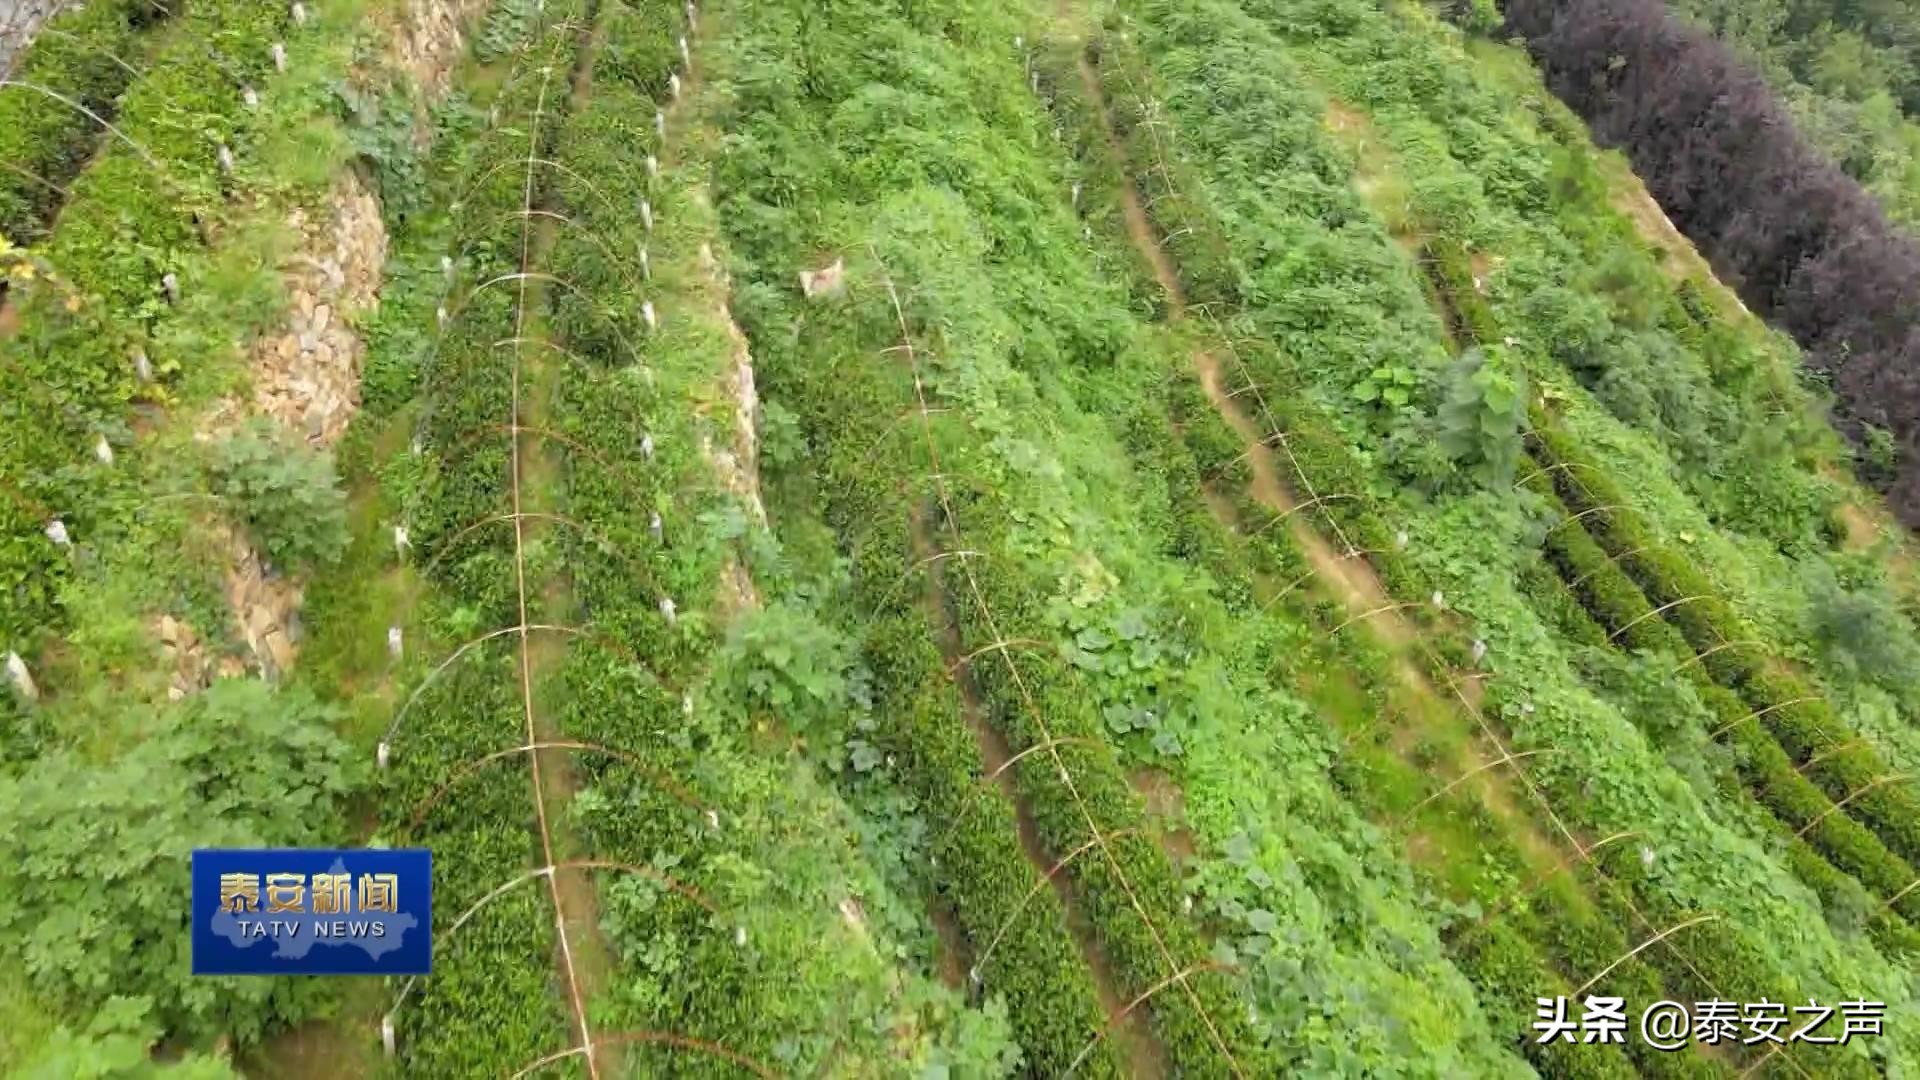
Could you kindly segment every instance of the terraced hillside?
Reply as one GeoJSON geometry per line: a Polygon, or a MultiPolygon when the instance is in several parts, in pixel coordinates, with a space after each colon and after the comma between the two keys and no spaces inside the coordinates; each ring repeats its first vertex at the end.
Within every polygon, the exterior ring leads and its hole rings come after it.
{"type": "Polygon", "coordinates": [[[1912,963],[1920,947],[1920,617],[1906,531],[1867,487],[1798,351],[1717,278],[1618,152],[1602,150],[1487,6],[1341,0],[762,0],[187,0],[162,7],[95,2],[51,17],[0,87],[0,274],[0,620],[11,687],[0,713],[0,1071],[27,1076],[1903,1076],[1920,1066],[1912,963]],[[426,846],[435,853],[434,974],[416,979],[190,976],[187,853],[197,847],[426,846]],[[1884,1024],[1837,1041],[1696,1037],[1685,1047],[1537,1038],[1537,998],[1621,997],[1633,1022],[1653,1002],[1883,1004],[1884,1024]]]}

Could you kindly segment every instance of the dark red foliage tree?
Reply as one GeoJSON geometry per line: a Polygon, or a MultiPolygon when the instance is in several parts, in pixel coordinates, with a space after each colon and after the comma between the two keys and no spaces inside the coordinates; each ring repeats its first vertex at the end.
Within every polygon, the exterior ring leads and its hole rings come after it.
{"type": "Polygon", "coordinates": [[[1555,93],[1586,118],[1599,142],[1623,148],[1668,214],[1750,306],[1798,340],[1809,366],[1829,378],[1837,399],[1835,425],[1858,444],[1873,426],[1892,433],[1901,458],[1888,495],[1907,524],[1920,526],[1920,244],[1889,222],[1873,198],[1798,136],[1783,106],[1762,79],[1713,36],[1670,15],[1660,0],[1506,0],[1507,31],[1523,36],[1555,93]]]}

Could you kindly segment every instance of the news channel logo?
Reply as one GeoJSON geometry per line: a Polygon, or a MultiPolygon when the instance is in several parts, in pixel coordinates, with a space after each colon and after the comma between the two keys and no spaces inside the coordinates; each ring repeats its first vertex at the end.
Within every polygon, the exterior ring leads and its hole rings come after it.
{"type": "Polygon", "coordinates": [[[432,853],[424,849],[300,849],[199,849],[192,852],[192,972],[197,975],[425,975],[431,972],[432,853]]]}

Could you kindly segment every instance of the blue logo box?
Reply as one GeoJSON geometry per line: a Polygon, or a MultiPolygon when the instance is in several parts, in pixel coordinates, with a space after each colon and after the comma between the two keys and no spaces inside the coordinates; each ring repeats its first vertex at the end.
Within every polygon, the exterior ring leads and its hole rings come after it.
{"type": "Polygon", "coordinates": [[[192,852],[192,972],[197,975],[425,975],[431,972],[432,853],[425,849],[199,849],[192,852]]]}

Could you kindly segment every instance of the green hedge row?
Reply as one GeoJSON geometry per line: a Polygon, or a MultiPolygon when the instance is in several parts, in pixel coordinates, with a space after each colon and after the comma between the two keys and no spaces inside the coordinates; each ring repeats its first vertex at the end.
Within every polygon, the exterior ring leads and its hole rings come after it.
{"type": "MultiPolygon", "coordinates": [[[[1797,770],[1762,724],[1746,719],[1752,710],[1738,697],[1716,684],[1695,664],[1687,669],[1728,743],[1737,748],[1736,766],[1753,796],[1772,815],[1793,849],[1810,845],[1818,853],[1819,867],[1802,852],[1791,859],[1794,869],[1825,898],[1837,895],[1836,874],[1853,877],[1882,898],[1894,897],[1916,878],[1910,866],[1855,820],[1834,810],[1834,801],[1797,770]],[[1795,831],[1819,819],[1806,840],[1795,839],[1795,831]]],[[[1558,524],[1546,537],[1549,559],[1612,644],[1661,653],[1677,664],[1693,652],[1679,632],[1659,617],[1640,589],[1579,523],[1570,523],[1570,514],[1545,470],[1525,458],[1521,466],[1533,473],[1527,484],[1558,524]]],[[[1882,945],[1894,950],[1910,950],[1915,940],[1913,929],[1898,915],[1881,912],[1870,923],[1882,945]]],[[[1910,893],[1902,899],[1901,914],[1911,918],[1920,912],[1910,893]]]]}
{"type": "MultiPolygon", "coordinates": [[[[577,39],[561,22],[585,14],[584,4],[550,4],[539,22],[525,28],[521,50],[502,60],[504,80],[483,103],[498,109],[499,126],[488,126],[474,108],[456,108],[435,142],[433,168],[443,200],[457,198],[458,277],[446,283],[448,316],[422,361],[429,392],[418,434],[419,454],[407,451],[388,467],[388,479],[409,492],[405,510],[416,565],[432,567],[408,636],[409,674],[418,680],[480,632],[517,623],[510,528],[484,528],[454,540],[465,525],[501,511],[507,500],[507,443],[490,429],[509,420],[511,389],[507,355],[493,344],[516,333],[513,288],[473,289],[476,284],[518,270],[526,140],[536,102],[543,101],[542,131],[559,126],[566,98],[543,94],[542,65],[567,69],[577,39]]],[[[516,754],[466,777],[442,794],[408,841],[432,846],[436,857],[436,966],[396,1015],[401,1066],[408,1075],[449,1077],[508,1073],[569,1044],[574,1034],[565,988],[557,988],[558,943],[547,881],[536,876],[487,904],[454,938],[445,936],[453,921],[485,895],[544,862],[534,832],[534,794],[525,757],[516,754]]],[[[525,741],[517,636],[508,634],[473,648],[419,695],[392,736],[393,766],[385,775],[385,819],[395,831],[472,760],[525,741]]],[[[584,1076],[576,1059],[564,1071],[584,1076]]]]}
{"type": "MultiPolygon", "coordinates": [[[[1857,736],[1809,682],[1774,657],[1774,650],[1721,644],[1751,640],[1754,634],[1720,592],[1687,559],[1669,548],[1636,512],[1597,512],[1586,517],[1595,536],[1650,599],[1668,607],[1662,616],[1684,635],[1687,655],[1704,654],[1699,663],[1717,682],[1737,692],[1752,712],[1766,710],[1761,719],[1790,756],[1835,802],[1846,800],[1846,812],[1869,826],[1892,852],[1911,863],[1920,860],[1920,796],[1908,783],[1889,783],[1861,792],[1893,771],[1871,744],[1855,742],[1857,736]],[[1828,755],[1822,751],[1848,743],[1855,744],[1828,755]]],[[[1607,474],[1591,465],[1570,434],[1540,415],[1535,421],[1536,454],[1556,466],[1556,485],[1567,504],[1577,510],[1610,505],[1633,505],[1607,474]]]]}
{"type": "Polygon", "coordinates": [[[218,153],[224,143],[243,156],[252,137],[240,85],[264,86],[274,67],[270,49],[289,23],[288,6],[275,0],[209,0],[186,11],[120,104],[117,126],[159,163],[115,139],[69,187],[57,232],[35,251],[44,270],[30,280],[15,273],[9,296],[21,325],[0,347],[0,402],[6,402],[0,434],[0,472],[7,476],[6,542],[0,546],[0,634],[26,654],[61,621],[55,596],[71,562],[39,534],[51,518],[61,518],[70,534],[88,543],[120,527],[142,496],[111,470],[93,465],[90,449],[103,434],[124,442],[127,406],[145,391],[135,356],[144,354],[155,380],[209,365],[209,357],[232,352],[267,316],[273,287],[257,269],[215,265],[213,248],[239,249],[243,238],[216,237],[225,184],[218,153]],[[162,279],[177,273],[179,303],[170,303],[162,279]]]}
{"type": "MultiPolygon", "coordinates": [[[[1180,197],[1156,184],[1150,195],[1189,288],[1197,299],[1212,301],[1220,312],[1236,311],[1243,305],[1267,302],[1248,277],[1248,270],[1233,260],[1220,260],[1210,266],[1203,262],[1209,242],[1205,229],[1192,226],[1208,220],[1205,213],[1183,212],[1170,201],[1180,197]]],[[[1777,994],[1786,989],[1779,970],[1743,931],[1722,921],[1690,928],[1686,948],[1700,971],[1708,972],[1724,994],[1736,986],[1777,994]]],[[[1674,897],[1656,888],[1635,889],[1637,905],[1657,925],[1669,925],[1692,913],[1674,897]]],[[[1307,388],[1296,380],[1290,387],[1284,362],[1276,370],[1257,365],[1269,403],[1279,400],[1311,401],[1307,388]]],[[[1690,965],[1670,956],[1658,958],[1670,987],[1708,992],[1690,965]]],[[[1154,176],[1156,161],[1144,146],[1146,125],[1138,125],[1129,141],[1139,175],[1154,176]]],[[[1489,695],[1489,711],[1520,714],[1523,701],[1496,680],[1489,695]]],[[[1217,20],[1202,24],[1194,15],[1172,34],[1194,40],[1227,32],[1217,20]]],[[[1398,581],[1389,567],[1382,570],[1396,596],[1425,596],[1416,581],[1398,581]]],[[[1309,472],[1323,491],[1340,472],[1309,466],[1309,472]]],[[[1288,147],[1298,164],[1312,166],[1312,150],[1296,145],[1288,147]]],[[[1116,74],[1109,77],[1109,92],[1117,96],[1128,93],[1128,84],[1116,74]]],[[[1244,102],[1253,78],[1250,74],[1236,88],[1244,102]]],[[[1830,1066],[1845,1071],[1863,1064],[1852,1059],[1830,1066]]],[[[1288,429],[1296,449],[1303,443],[1295,428],[1288,429]]],[[[1326,444],[1344,451],[1346,443],[1329,437],[1326,444]]],[[[1358,465],[1351,465],[1349,475],[1368,476],[1358,465]]],[[[1353,485],[1356,490],[1373,495],[1364,481],[1353,485]]],[[[1245,27],[1235,27],[1233,34],[1244,33],[1245,27]]]]}
{"type": "Polygon", "coordinates": [[[0,172],[0,235],[19,245],[38,239],[61,202],[64,188],[108,135],[82,108],[111,123],[121,96],[138,76],[146,32],[170,13],[170,9],[147,0],[104,0],[69,7],[47,22],[15,66],[11,78],[42,89],[13,86],[0,88],[0,160],[8,166],[0,172]],[[67,98],[71,103],[60,101],[45,91],[67,98]]]}

